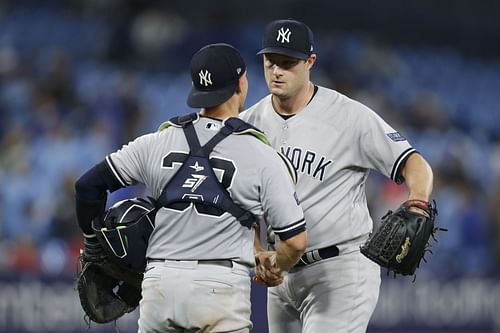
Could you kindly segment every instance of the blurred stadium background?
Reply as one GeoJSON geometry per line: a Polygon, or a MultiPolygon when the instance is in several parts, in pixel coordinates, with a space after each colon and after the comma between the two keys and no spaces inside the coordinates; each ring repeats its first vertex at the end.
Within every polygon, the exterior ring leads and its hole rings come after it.
{"type": "MultiPolygon", "coordinates": [[[[381,296],[368,332],[500,332],[500,2],[455,0],[402,2],[394,0],[378,1],[235,1],[10,0],[0,1],[0,190],[0,332],[88,332],[73,284],[81,238],[74,218],[73,185],[76,178],[89,167],[136,136],[155,130],[164,119],[190,111],[184,101],[191,82],[186,71],[191,55],[205,43],[228,42],[241,49],[249,65],[250,90],[247,107],[267,93],[257,52],[265,24],[271,19],[293,17],[307,22],[315,32],[318,60],[313,76],[316,83],[336,89],[369,105],[406,136],[432,164],[436,178],[434,195],[439,207],[438,224],[449,229],[432,248],[434,253],[418,272],[416,280],[383,276],[381,296]]],[[[378,220],[387,209],[397,207],[405,198],[406,189],[372,173],[367,187],[373,220],[378,220]]],[[[255,333],[266,333],[265,290],[256,286],[253,291],[255,333]]],[[[137,311],[117,321],[119,332],[136,332],[137,311]]],[[[110,195],[109,204],[123,198],[145,193],[143,188],[135,187],[110,195]]],[[[89,332],[114,332],[113,325],[93,325],[89,332]]]]}

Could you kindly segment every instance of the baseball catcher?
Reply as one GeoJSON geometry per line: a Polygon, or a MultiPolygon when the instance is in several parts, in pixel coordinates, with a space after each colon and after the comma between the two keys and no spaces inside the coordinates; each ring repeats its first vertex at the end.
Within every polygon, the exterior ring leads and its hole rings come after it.
{"type": "Polygon", "coordinates": [[[386,268],[396,274],[409,275],[414,275],[415,271],[419,266],[421,260],[424,259],[424,255],[430,248],[429,240],[431,236],[436,240],[434,234],[439,230],[447,231],[445,229],[435,227],[434,223],[437,212],[435,202],[431,203],[419,200],[408,200],[401,205],[396,211],[389,211],[382,219],[382,223],[380,227],[376,232],[372,233],[367,241],[361,248],[361,252],[367,257],[381,266],[386,268]]]}

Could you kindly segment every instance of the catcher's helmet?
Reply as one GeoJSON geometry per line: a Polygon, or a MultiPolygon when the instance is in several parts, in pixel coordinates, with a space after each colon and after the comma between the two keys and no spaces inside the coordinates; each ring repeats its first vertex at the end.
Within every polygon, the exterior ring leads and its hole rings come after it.
{"type": "Polygon", "coordinates": [[[150,236],[154,228],[154,219],[156,212],[155,206],[148,200],[141,198],[133,198],[120,201],[115,204],[107,210],[102,220],[95,220],[93,224],[94,231],[100,243],[111,258],[120,266],[126,269],[134,272],[143,273],[146,266],[146,251],[150,236]]]}

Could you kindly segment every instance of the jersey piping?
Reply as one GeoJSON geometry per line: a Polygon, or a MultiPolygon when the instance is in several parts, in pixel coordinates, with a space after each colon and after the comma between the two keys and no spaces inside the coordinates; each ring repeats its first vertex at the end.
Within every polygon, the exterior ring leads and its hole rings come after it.
{"type": "Polygon", "coordinates": [[[285,240],[290,238],[302,232],[306,229],[306,225],[305,218],[303,218],[298,221],[293,223],[292,223],[285,227],[281,228],[272,228],[273,232],[277,235],[278,235],[281,240],[285,240]]]}
{"type": "Polygon", "coordinates": [[[391,179],[397,183],[398,184],[400,184],[405,180],[401,177],[397,177],[400,173],[400,169],[406,160],[411,154],[416,152],[417,151],[413,148],[408,148],[407,150],[403,151],[397,159],[393,166],[393,168],[391,174],[391,179]]]}
{"type": "Polygon", "coordinates": [[[126,187],[127,185],[126,181],[124,180],[117,170],[109,156],[106,156],[105,160],[109,168],[116,179],[123,187],[126,187]]]}

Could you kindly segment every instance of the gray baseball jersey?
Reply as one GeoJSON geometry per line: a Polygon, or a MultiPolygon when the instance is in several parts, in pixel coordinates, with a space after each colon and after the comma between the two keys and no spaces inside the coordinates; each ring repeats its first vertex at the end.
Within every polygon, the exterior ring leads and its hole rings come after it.
{"type": "MultiPolygon", "coordinates": [[[[293,235],[294,230],[303,229],[305,224],[303,213],[296,199],[293,180],[288,170],[294,168],[270,146],[264,143],[252,135],[242,135],[232,134],[216,146],[210,155],[210,159],[216,162],[214,169],[216,175],[226,188],[236,204],[258,216],[264,216],[279,236],[293,235]]],[[[253,247],[253,231],[243,227],[229,212],[220,216],[201,214],[193,204],[181,211],[163,207],[156,215],[155,229],[151,235],[146,257],[179,260],[229,259],[249,265],[254,265],[253,247]]],[[[138,138],[106,157],[106,161],[118,180],[124,185],[144,183],[155,199],[159,197],[162,190],[181,165],[174,156],[189,154],[189,148],[182,128],[168,127],[155,133],[147,134],[138,138]]],[[[223,122],[205,117],[200,117],[193,123],[201,144],[205,144],[221,127],[223,122]]],[[[186,186],[195,186],[197,178],[186,179],[186,186]]],[[[200,166],[192,165],[193,173],[200,166]]]]}
{"type": "Polygon", "coordinates": [[[304,211],[308,226],[308,250],[320,248],[345,242],[357,238],[370,232],[373,225],[367,206],[365,191],[365,182],[371,169],[375,169],[399,183],[403,179],[397,179],[399,169],[406,157],[415,151],[404,137],[390,126],[371,109],[333,90],[319,87],[316,94],[304,110],[292,117],[285,120],[275,112],[269,95],[241,114],[241,118],[262,130],[270,140],[272,145],[288,157],[298,173],[296,191],[304,211]]]}

